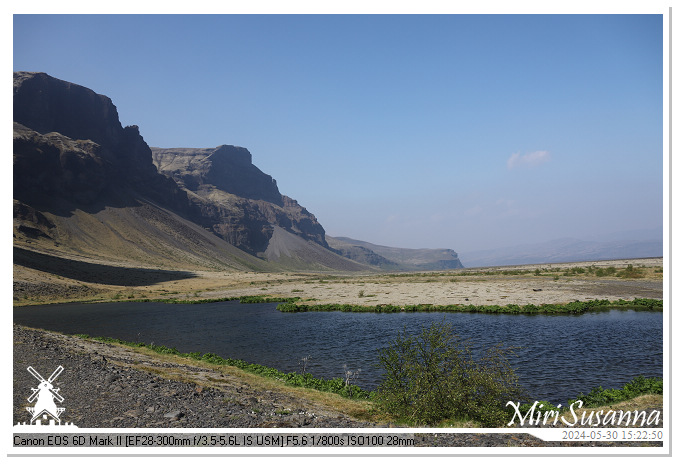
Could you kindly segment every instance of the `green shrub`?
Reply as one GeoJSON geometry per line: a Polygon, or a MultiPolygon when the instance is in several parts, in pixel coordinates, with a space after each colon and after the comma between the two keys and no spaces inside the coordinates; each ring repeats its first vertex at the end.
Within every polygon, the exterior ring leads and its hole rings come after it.
{"type": "Polygon", "coordinates": [[[473,349],[470,341],[460,339],[450,324],[442,322],[423,329],[419,335],[407,335],[405,330],[387,347],[381,350],[378,357],[380,366],[385,372],[375,395],[375,401],[378,409],[398,419],[415,424],[435,424],[452,419],[470,419],[488,426],[500,426],[510,419],[510,412],[506,407],[507,401],[525,401],[525,396],[518,383],[518,379],[508,361],[508,355],[513,352],[498,345],[486,350],[477,361],[472,355],[473,349]]]}
{"type": "Polygon", "coordinates": [[[643,277],[643,272],[640,268],[636,268],[631,264],[629,264],[626,269],[622,270],[616,274],[618,277],[625,278],[639,278],[643,277]]]}
{"type": "Polygon", "coordinates": [[[616,271],[615,267],[611,266],[610,266],[606,268],[601,268],[596,270],[596,276],[601,277],[611,276],[615,274],[617,272],[616,271]]]}
{"type": "Polygon", "coordinates": [[[586,395],[582,393],[574,400],[568,401],[571,403],[578,401],[582,401],[584,407],[589,408],[613,404],[631,399],[646,394],[663,394],[663,382],[662,378],[638,376],[628,383],[623,386],[622,389],[604,389],[600,386],[592,389],[590,393],[586,395]]]}

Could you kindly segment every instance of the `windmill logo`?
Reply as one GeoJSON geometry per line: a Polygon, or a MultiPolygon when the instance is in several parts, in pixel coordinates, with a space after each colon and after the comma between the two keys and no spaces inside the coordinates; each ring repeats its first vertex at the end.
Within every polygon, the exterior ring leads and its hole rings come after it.
{"type": "MultiPolygon", "coordinates": [[[[35,406],[25,408],[32,415],[30,425],[62,425],[60,417],[65,410],[65,407],[58,407],[56,401],[61,403],[65,400],[59,393],[60,388],[55,388],[53,383],[59,375],[63,372],[64,368],[60,364],[47,380],[31,366],[26,369],[40,382],[37,388],[31,388],[33,393],[27,399],[29,403],[35,402],[35,406]]],[[[72,424],[63,424],[66,425],[74,425],[72,424]]]]}

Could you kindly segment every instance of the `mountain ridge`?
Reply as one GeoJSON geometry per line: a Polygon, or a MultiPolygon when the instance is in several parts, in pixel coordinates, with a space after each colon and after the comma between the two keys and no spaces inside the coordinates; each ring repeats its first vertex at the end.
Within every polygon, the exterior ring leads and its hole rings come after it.
{"type": "MultiPolygon", "coordinates": [[[[251,164],[251,156],[246,149],[218,148],[237,153],[229,158],[232,164],[253,174],[241,187],[253,178],[266,179],[269,189],[251,188],[249,196],[264,195],[256,199],[238,197],[227,192],[222,194],[238,201],[232,208],[189,190],[157,170],[151,149],[143,139],[137,126],[121,126],[116,108],[111,99],[84,87],[54,78],[44,73],[16,72],[14,76],[13,179],[14,191],[14,243],[21,248],[93,260],[102,258],[114,262],[174,268],[181,263],[199,268],[274,271],[286,269],[279,263],[267,261],[265,254],[276,225],[284,225],[286,214],[297,214],[299,221],[289,219],[289,231],[302,234],[305,227],[312,232],[315,226],[316,241],[323,242],[324,232],[313,216],[294,200],[279,194],[273,178],[264,174],[251,164]],[[240,232],[235,227],[244,216],[246,223],[240,232]]],[[[321,246],[315,253],[328,253],[325,262],[340,268],[369,268],[342,258],[321,246]]],[[[304,256],[298,256],[295,269],[319,268],[318,263],[305,261],[304,256]]],[[[217,155],[211,164],[225,164],[217,155]]],[[[220,195],[216,188],[212,195],[220,195]]]]}

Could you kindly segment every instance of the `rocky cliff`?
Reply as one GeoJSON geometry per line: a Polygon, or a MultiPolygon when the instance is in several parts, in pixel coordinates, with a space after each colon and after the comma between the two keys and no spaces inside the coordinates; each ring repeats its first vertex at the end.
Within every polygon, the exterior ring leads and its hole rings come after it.
{"type": "Polygon", "coordinates": [[[87,258],[177,268],[187,265],[200,268],[227,268],[257,270],[364,270],[440,269],[460,266],[456,254],[450,250],[428,251],[399,250],[365,243],[337,243],[329,247],[324,230],[315,217],[295,200],[280,193],[274,178],[255,167],[248,149],[227,145],[210,148],[149,148],[135,125],[123,127],[111,99],[82,86],[60,80],[43,73],[15,72],[13,91],[14,123],[13,130],[14,232],[15,246],[50,253],[59,252],[87,258]]]}
{"type": "Polygon", "coordinates": [[[14,115],[14,199],[61,211],[78,207],[99,208],[106,204],[131,202],[130,189],[175,210],[186,212],[189,206],[186,194],[174,182],[159,174],[153,164],[150,150],[140,134],[137,126],[122,127],[118,118],[117,110],[109,98],[98,94],[84,87],[60,80],[43,73],[14,73],[13,101],[14,115]]]}
{"type": "MultiPolygon", "coordinates": [[[[252,164],[252,157],[246,149],[227,145],[205,150],[156,150],[155,159],[163,172],[158,172],[152,151],[141,135],[137,126],[121,127],[115,106],[109,98],[84,87],[54,78],[44,73],[15,72],[13,93],[14,119],[13,161],[15,245],[53,252],[55,248],[82,256],[177,266],[187,262],[200,266],[267,270],[266,257],[280,255],[271,251],[271,242],[276,227],[315,245],[312,258],[325,250],[331,269],[365,268],[346,259],[338,259],[327,247],[324,230],[315,217],[295,201],[279,193],[275,180],[252,164]]],[[[303,256],[295,256],[295,269],[318,267],[303,256]]],[[[294,248],[303,254],[303,247],[294,248]]]]}
{"type": "Polygon", "coordinates": [[[183,188],[187,190],[192,200],[201,210],[200,216],[195,219],[216,234],[252,253],[264,253],[273,235],[273,227],[278,226],[293,234],[327,248],[324,230],[313,215],[295,201],[279,192],[275,180],[252,164],[252,156],[246,148],[223,145],[215,148],[152,148],[153,161],[160,172],[173,179],[183,188]]]}
{"type": "Polygon", "coordinates": [[[171,179],[159,173],[153,163],[150,149],[135,126],[121,127],[115,107],[110,99],[86,88],[39,73],[14,72],[13,180],[14,210],[14,247],[76,259],[172,268],[187,266],[194,268],[220,268],[246,270],[268,270],[267,264],[206,231],[189,219],[201,212],[190,200],[186,192],[171,179]]]}

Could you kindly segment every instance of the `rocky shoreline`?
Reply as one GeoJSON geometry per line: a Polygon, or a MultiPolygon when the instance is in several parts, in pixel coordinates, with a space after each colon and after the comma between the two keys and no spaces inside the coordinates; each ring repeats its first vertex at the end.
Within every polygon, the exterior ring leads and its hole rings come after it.
{"type": "Polygon", "coordinates": [[[164,362],[119,346],[26,328],[14,325],[14,423],[26,421],[30,417],[24,408],[30,404],[25,400],[37,383],[26,369],[30,364],[46,378],[59,364],[65,368],[55,385],[61,387],[67,409],[64,419],[81,427],[183,427],[200,428],[233,427],[243,428],[258,427],[363,427],[367,425],[340,414],[335,414],[315,408],[305,408],[297,401],[278,392],[254,390],[241,380],[212,369],[164,362]],[[168,378],[180,370],[184,378],[193,378],[195,382],[184,382],[168,378]],[[204,386],[209,383],[216,384],[220,388],[204,386]]]}
{"type": "MultiPolygon", "coordinates": [[[[28,422],[31,417],[25,408],[31,404],[26,400],[37,382],[27,370],[30,365],[46,378],[60,365],[65,368],[54,383],[64,398],[62,421],[71,422],[82,428],[298,428],[306,429],[391,427],[394,425],[361,421],[321,404],[283,390],[269,389],[265,390],[249,384],[242,378],[216,368],[164,360],[138,352],[126,347],[13,325],[13,424],[28,422]]],[[[414,434],[413,446],[482,447],[522,446],[528,447],[551,446],[658,446],[660,443],[636,442],[625,443],[615,442],[544,442],[527,433],[505,434],[487,434],[472,433],[454,435],[414,434]]]]}

